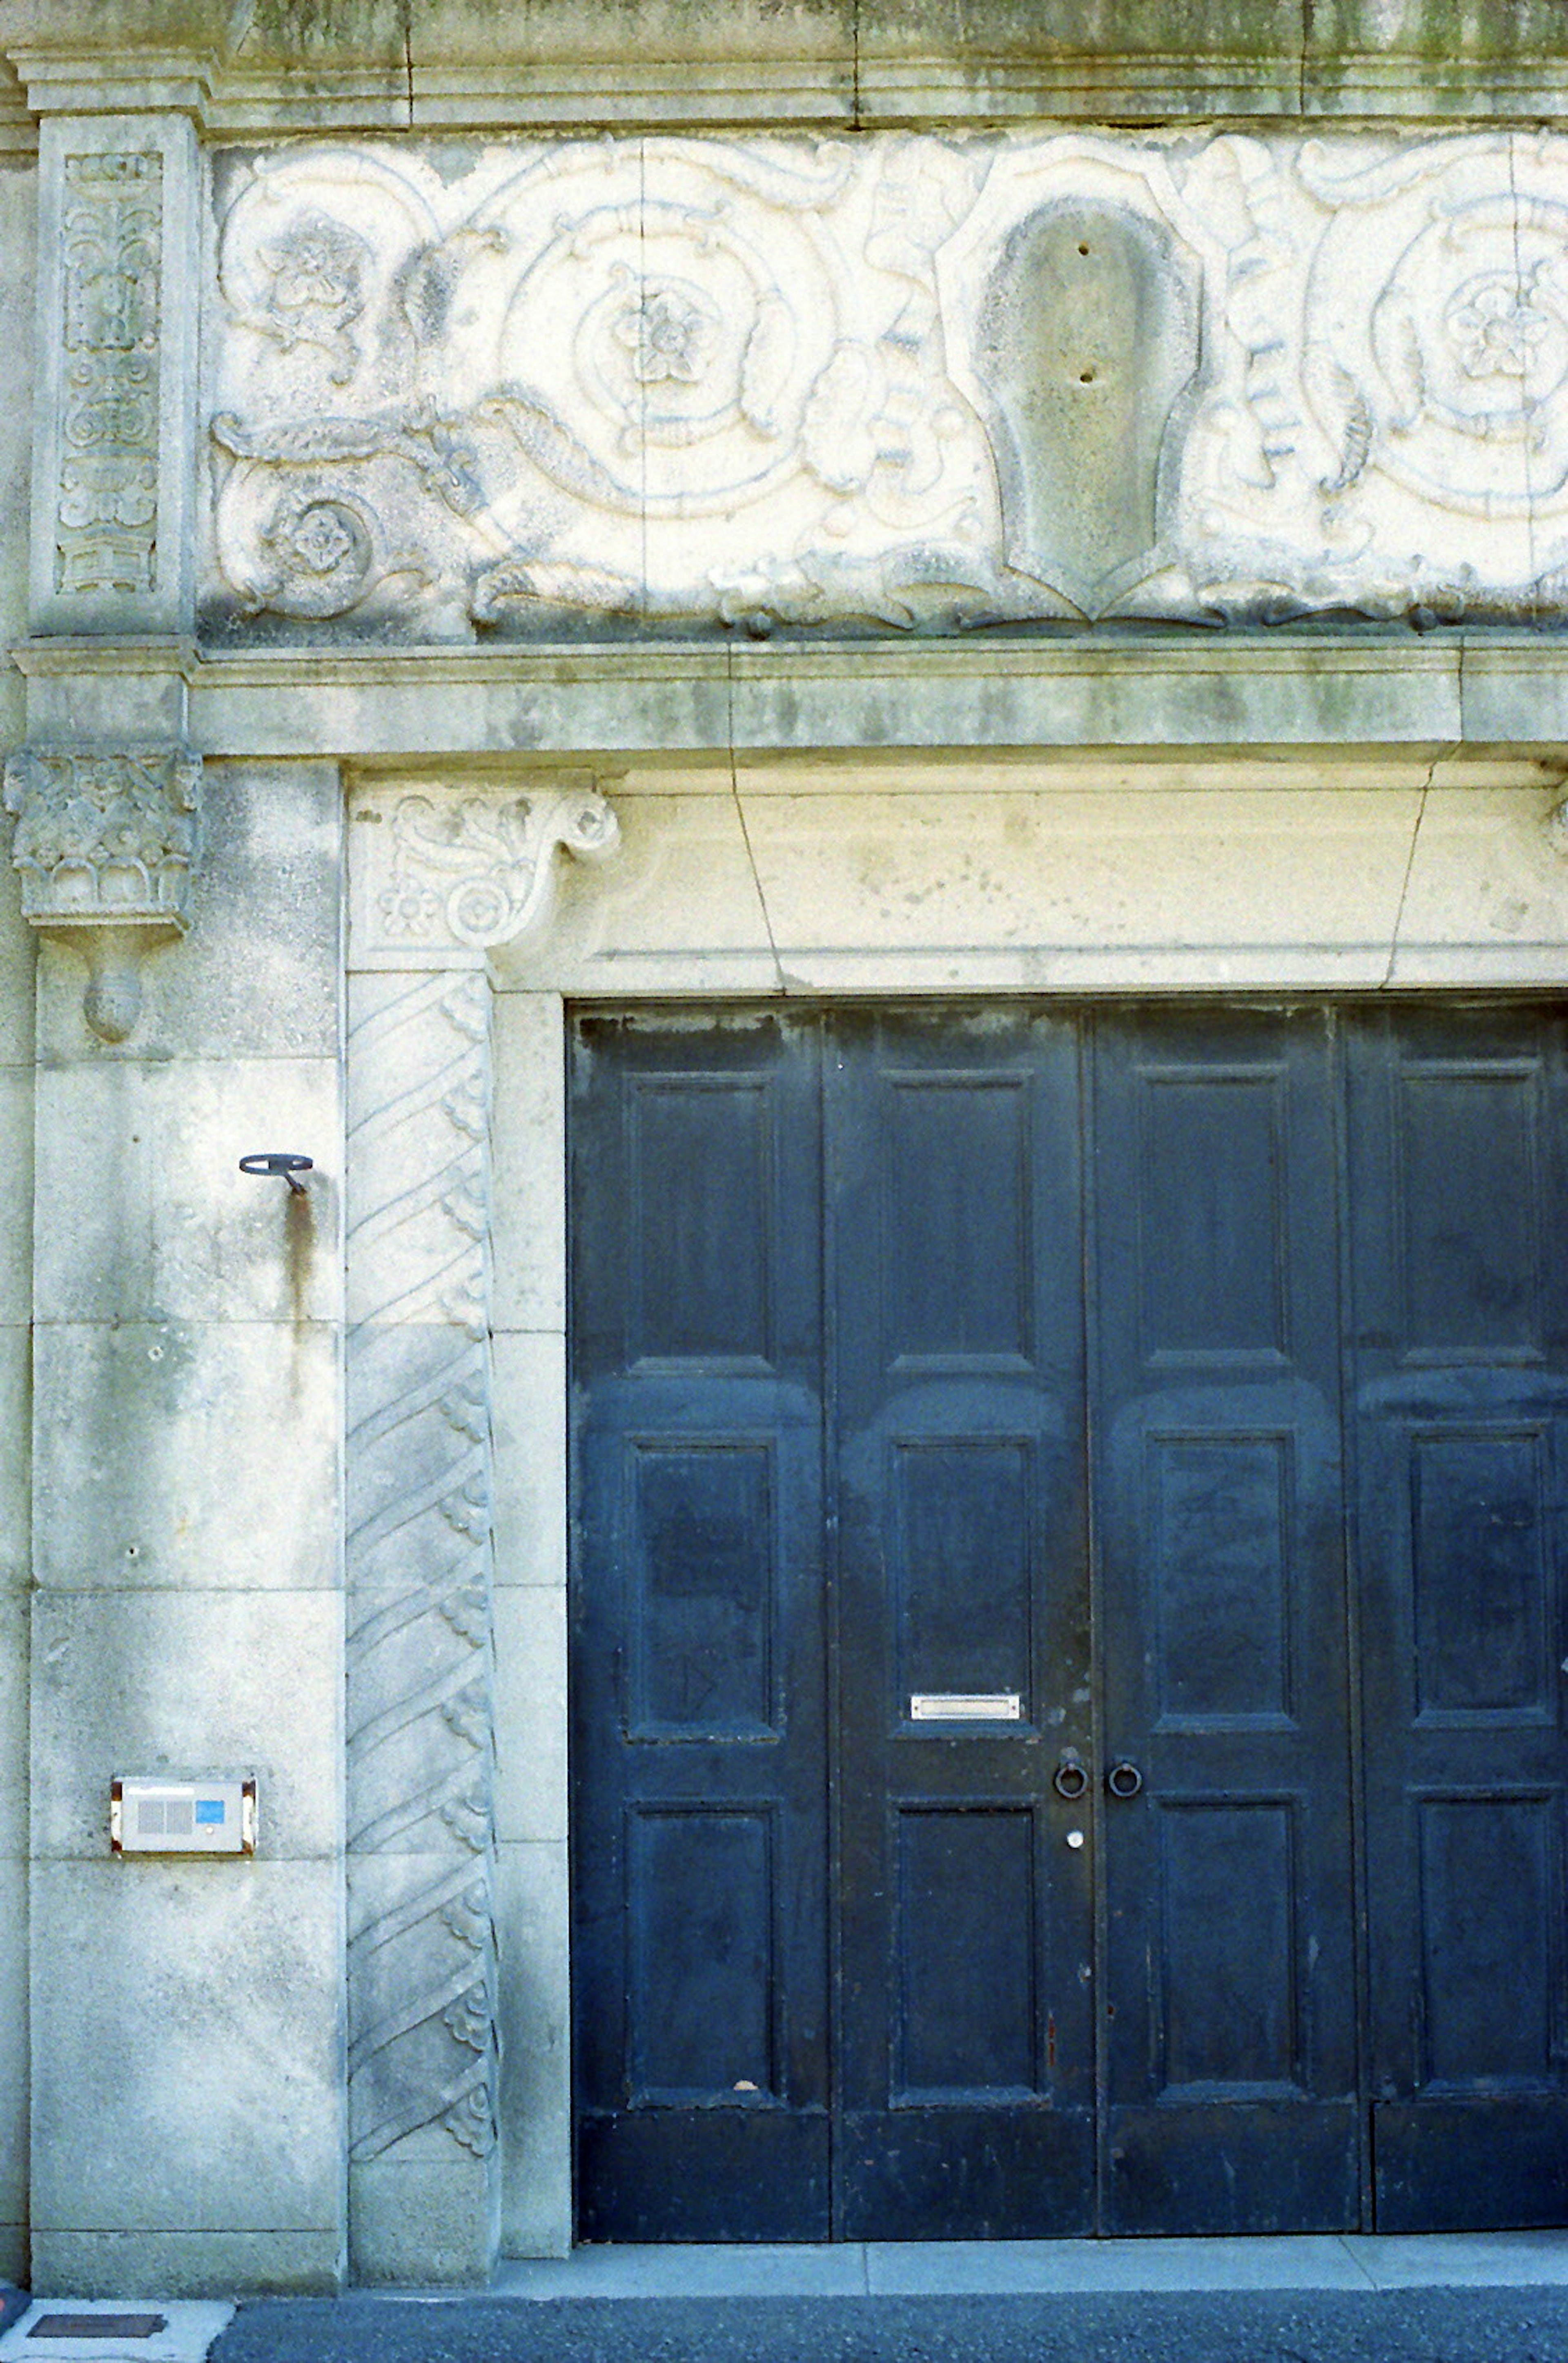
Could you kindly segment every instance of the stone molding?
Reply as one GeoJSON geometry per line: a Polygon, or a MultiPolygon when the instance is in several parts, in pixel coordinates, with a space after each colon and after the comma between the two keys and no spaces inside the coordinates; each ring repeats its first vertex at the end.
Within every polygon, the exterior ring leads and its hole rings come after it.
{"type": "Polygon", "coordinates": [[[186,744],[121,749],[25,745],[7,759],[5,772],[4,804],[17,818],[12,860],[22,879],[22,914],[33,926],[73,943],[88,962],[84,1016],[101,1040],[118,1043],[133,1030],[140,1006],[139,960],[147,950],[184,935],[190,924],[193,873],[199,850],[202,758],[186,744]]]}
{"type": "Polygon", "coordinates": [[[356,960],[384,967],[469,965],[488,951],[539,937],[549,924],[556,894],[560,851],[594,865],[612,857],[619,842],[618,821],[589,773],[550,775],[525,793],[403,790],[375,807],[379,826],[360,829],[353,906],[356,960]]]}

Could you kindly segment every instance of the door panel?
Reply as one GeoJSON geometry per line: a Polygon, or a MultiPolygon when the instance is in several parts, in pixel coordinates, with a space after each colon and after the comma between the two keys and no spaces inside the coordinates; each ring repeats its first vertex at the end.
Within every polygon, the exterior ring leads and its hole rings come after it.
{"type": "Polygon", "coordinates": [[[1096,1487],[1105,1764],[1130,1766],[1105,1803],[1106,2230],[1228,2232],[1352,2228],[1360,2219],[1339,1392],[1332,1042],[1325,1013],[1284,1017],[1261,1013],[1103,1016],[1095,1046],[1096,1487]]]}
{"type": "Polygon", "coordinates": [[[573,1851],[579,2228],[585,2238],[794,2239],[1325,2230],[1439,2228],[1568,2222],[1568,1754],[1562,1731],[1568,1262],[1557,1250],[1568,1170],[1568,1041],[1554,1012],[1207,1007],[580,1018],[573,1065],[573,1851]]]}
{"type": "Polygon", "coordinates": [[[1090,1855],[1063,1842],[1084,1820],[1050,1785],[1062,1748],[1090,1743],[1084,1484],[1076,1037],[1072,1024],[1014,1013],[961,1020],[946,1015],[838,1021],[828,1067],[835,1452],[840,1516],[840,1942],[838,2224],[843,2237],[1026,2236],[1090,2228],[1093,2205],[1090,1855]],[[1015,1720],[984,1720],[985,1706],[1013,1707],[1015,1720]]]}
{"type": "Polygon", "coordinates": [[[828,2235],[825,1650],[823,1609],[817,1055],[814,1032],[771,1018],[646,1029],[617,1020],[582,1021],[573,1076],[574,1367],[578,1565],[591,1571],[573,1594],[579,2228],[584,2238],[817,2239],[828,2235]]]}
{"type": "Polygon", "coordinates": [[[1374,2137],[1378,2222],[1386,2230],[1557,2224],[1568,2219],[1568,1961],[1565,1958],[1562,1523],[1568,1442],[1568,1302],[1560,1242],[1568,1170],[1568,1083],[1561,1018],[1526,1010],[1384,1014],[1357,1037],[1349,1104],[1355,1312],[1351,1358],[1357,1415],[1374,2137]]]}

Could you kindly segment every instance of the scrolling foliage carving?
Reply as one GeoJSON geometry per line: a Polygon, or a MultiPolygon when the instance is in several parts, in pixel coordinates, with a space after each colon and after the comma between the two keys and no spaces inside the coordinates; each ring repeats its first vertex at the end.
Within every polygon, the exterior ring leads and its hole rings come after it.
{"type": "Polygon", "coordinates": [[[1195,139],[1034,132],[957,139],[523,140],[489,150],[330,148],[231,161],[220,244],[213,467],[217,563],[206,615],[215,633],[334,629],[431,638],[723,626],[945,630],[1102,615],[1273,621],[1320,611],[1450,617],[1560,611],[1568,582],[1568,148],[1559,133],[1195,139]]]}
{"type": "Polygon", "coordinates": [[[72,154],[64,159],[64,355],[54,587],[62,594],[150,592],[156,585],[160,304],[162,162],[157,151],[72,154]]]}

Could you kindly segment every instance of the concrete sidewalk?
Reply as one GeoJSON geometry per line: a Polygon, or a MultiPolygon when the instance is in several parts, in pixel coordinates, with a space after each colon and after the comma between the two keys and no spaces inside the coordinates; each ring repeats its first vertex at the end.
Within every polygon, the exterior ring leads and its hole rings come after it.
{"type": "MultiPolygon", "coordinates": [[[[1503,2235],[850,2246],[811,2248],[584,2248],[560,2263],[512,2263],[484,2294],[405,2291],[316,2301],[262,2300],[223,2310],[168,2305],[170,2340],[188,2324],[193,2363],[210,2344],[211,2363],[1568,2363],[1568,2232],[1503,2235]]],[[[28,2335],[37,2313],[73,2310],[61,2299],[12,2321],[3,2363],[78,2363],[79,2350],[28,2335]]],[[[136,2348],[103,2343],[96,2363],[136,2363],[136,2348]]],[[[115,2301],[117,2312],[155,2306],[141,2295],[115,2301]]]]}

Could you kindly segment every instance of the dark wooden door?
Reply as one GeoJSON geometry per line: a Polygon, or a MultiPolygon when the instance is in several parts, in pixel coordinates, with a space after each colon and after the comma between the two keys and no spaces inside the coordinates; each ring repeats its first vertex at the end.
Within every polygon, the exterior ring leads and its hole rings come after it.
{"type": "Polygon", "coordinates": [[[1568,1039],[1553,1012],[1305,1008],[583,1017],[573,1059],[574,1949],[580,2230],[585,2237],[788,2239],[1474,2226],[1568,2221],[1568,2001],[1562,1559],[1568,1420],[1568,1039]]]}
{"type": "Polygon", "coordinates": [[[1077,1035],[1072,1021],[1020,1013],[955,1016],[840,1020],[828,1051],[833,1424],[839,1515],[837,2225],[849,2238],[1014,2237],[1089,2230],[1095,2222],[1091,1861],[1085,1805],[1060,1796],[1052,1774],[1091,1755],[1083,1406],[1077,1035]]]}
{"type": "Polygon", "coordinates": [[[1257,2232],[1352,2229],[1360,2219],[1360,2166],[1340,1427],[1335,1071],[1328,1012],[1107,1015],[1095,1026],[1095,1469],[1104,1784],[1105,2230],[1122,2232],[1257,2232]]]}
{"type": "Polygon", "coordinates": [[[766,1016],[646,1026],[614,1019],[579,1024],[573,1079],[573,1337],[579,1580],[573,1589],[577,2203],[580,2235],[598,2239],[822,2239],[829,2235],[825,1681],[817,1030],[766,1016]]]}
{"type": "Polygon", "coordinates": [[[1562,1579],[1568,1479],[1568,1055],[1562,1015],[1546,1011],[1394,1012],[1364,1023],[1352,1042],[1350,1145],[1355,1253],[1351,1361],[1359,1461],[1357,1497],[1364,1713],[1373,2124],[1377,2224],[1388,2231],[1568,2223],[1568,1892],[1564,1883],[1564,1681],[1568,1655],[1562,1579]]]}

